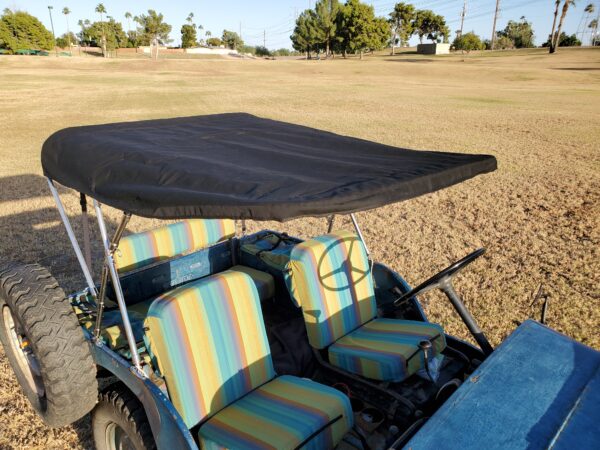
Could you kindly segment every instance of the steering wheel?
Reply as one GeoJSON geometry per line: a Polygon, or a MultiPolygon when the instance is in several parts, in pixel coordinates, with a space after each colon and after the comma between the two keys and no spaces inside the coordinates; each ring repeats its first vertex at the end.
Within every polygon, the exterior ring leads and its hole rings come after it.
{"type": "Polygon", "coordinates": [[[451,279],[460,271],[479,257],[485,253],[485,248],[480,248],[462,259],[454,263],[445,269],[438,273],[408,292],[404,294],[394,301],[394,305],[398,306],[411,298],[417,296],[433,289],[444,288],[450,285],[451,279]]]}

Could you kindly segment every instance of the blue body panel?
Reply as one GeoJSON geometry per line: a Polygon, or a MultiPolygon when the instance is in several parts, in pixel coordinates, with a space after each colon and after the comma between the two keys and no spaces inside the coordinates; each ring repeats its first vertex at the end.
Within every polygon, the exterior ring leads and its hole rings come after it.
{"type": "Polygon", "coordinates": [[[481,365],[405,446],[413,450],[438,449],[545,449],[549,448],[580,449],[600,449],[600,353],[550,329],[534,321],[526,321],[481,365]]]}

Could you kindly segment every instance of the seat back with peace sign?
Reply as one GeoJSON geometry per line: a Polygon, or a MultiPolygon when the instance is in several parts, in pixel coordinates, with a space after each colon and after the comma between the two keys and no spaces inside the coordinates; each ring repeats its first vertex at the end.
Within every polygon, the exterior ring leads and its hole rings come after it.
{"type": "Polygon", "coordinates": [[[369,262],[363,243],[357,235],[348,231],[340,231],[309,240],[295,246],[292,251],[290,265],[291,273],[292,295],[296,301],[302,308],[310,344],[315,348],[324,348],[362,325],[376,316],[376,302],[369,262]]]}

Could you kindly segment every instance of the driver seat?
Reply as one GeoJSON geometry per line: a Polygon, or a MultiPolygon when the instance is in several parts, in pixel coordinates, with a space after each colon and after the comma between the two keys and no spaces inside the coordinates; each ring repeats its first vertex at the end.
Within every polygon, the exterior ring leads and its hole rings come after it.
{"type": "Polygon", "coordinates": [[[302,308],[309,341],[312,347],[319,350],[327,349],[329,363],[346,371],[379,381],[400,382],[424,367],[424,357],[418,343],[428,339],[432,344],[430,358],[439,355],[446,346],[444,331],[441,326],[427,322],[382,318],[377,318],[377,309],[370,265],[363,243],[353,232],[340,231],[312,239],[299,244],[292,250],[290,263],[292,294],[294,299],[302,308]]]}

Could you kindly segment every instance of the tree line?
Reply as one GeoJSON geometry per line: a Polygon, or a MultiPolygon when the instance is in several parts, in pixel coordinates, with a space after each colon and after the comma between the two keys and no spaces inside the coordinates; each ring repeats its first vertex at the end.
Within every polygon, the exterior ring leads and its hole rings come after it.
{"type": "MultiPolygon", "coordinates": [[[[98,19],[94,21],[87,19],[78,21],[79,32],[70,31],[69,20],[70,10],[66,7],[62,10],[67,26],[67,32],[55,39],[50,31],[35,17],[23,11],[13,11],[6,8],[0,18],[0,48],[12,52],[23,49],[37,49],[50,50],[56,46],[63,48],[70,48],[72,44],[78,44],[84,47],[97,47],[101,49],[104,56],[109,56],[112,51],[119,48],[136,48],[140,46],[166,45],[173,41],[169,36],[172,31],[172,26],[165,22],[163,14],[151,9],[144,13],[135,16],[128,11],[124,15],[127,25],[126,31],[122,23],[111,16],[103,3],[99,3],[94,10],[98,19]]],[[[194,14],[190,12],[180,30],[182,48],[190,48],[203,45],[211,47],[223,47],[261,56],[288,56],[291,52],[286,49],[271,51],[265,48],[246,46],[240,36],[232,31],[224,30],[219,38],[213,35],[200,24],[194,23],[194,14]],[[203,36],[198,34],[203,32],[203,36]]]]}
{"type": "Polygon", "coordinates": [[[373,7],[358,0],[348,0],[343,4],[336,0],[318,0],[314,8],[303,11],[297,18],[291,39],[295,50],[305,53],[309,59],[314,54],[324,53],[325,57],[331,57],[335,55],[359,54],[361,58],[365,52],[375,51],[392,46],[392,51],[396,45],[407,45],[409,40],[413,35],[417,35],[422,44],[424,38],[437,42],[448,42],[450,32],[444,17],[429,10],[418,10],[413,5],[402,2],[395,5],[388,18],[376,16],[373,7]]]}

